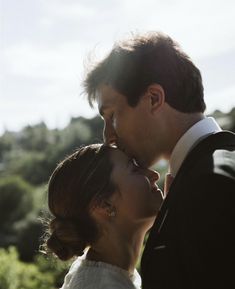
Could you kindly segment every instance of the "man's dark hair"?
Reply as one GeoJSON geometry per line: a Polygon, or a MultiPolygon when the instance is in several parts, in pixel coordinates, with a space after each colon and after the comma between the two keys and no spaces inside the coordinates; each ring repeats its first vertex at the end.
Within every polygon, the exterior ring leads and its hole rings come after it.
{"type": "Polygon", "coordinates": [[[145,35],[135,36],[128,40],[115,44],[109,55],[100,62],[88,73],[84,83],[85,89],[88,95],[88,99],[91,105],[96,99],[97,91],[101,85],[108,85],[126,97],[129,105],[135,107],[148,86],[155,83],[160,85],[164,88],[166,102],[172,107],[179,111],[187,113],[200,112],[204,112],[206,107],[203,96],[203,87],[201,75],[199,70],[185,53],[181,49],[179,45],[168,36],[158,33],[150,33],[145,35]]]}

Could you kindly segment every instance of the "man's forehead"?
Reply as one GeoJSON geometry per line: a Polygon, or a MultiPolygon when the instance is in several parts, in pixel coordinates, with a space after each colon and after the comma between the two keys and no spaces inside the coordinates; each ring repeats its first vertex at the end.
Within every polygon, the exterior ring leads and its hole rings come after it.
{"type": "Polygon", "coordinates": [[[96,92],[96,97],[98,105],[99,110],[101,113],[106,109],[114,105],[117,99],[117,96],[115,90],[114,91],[111,87],[104,85],[103,84],[96,92]]]}
{"type": "Polygon", "coordinates": [[[104,100],[108,101],[116,96],[114,95],[117,94],[117,91],[110,86],[106,85],[102,85],[97,89],[96,93],[98,98],[104,100]]]}

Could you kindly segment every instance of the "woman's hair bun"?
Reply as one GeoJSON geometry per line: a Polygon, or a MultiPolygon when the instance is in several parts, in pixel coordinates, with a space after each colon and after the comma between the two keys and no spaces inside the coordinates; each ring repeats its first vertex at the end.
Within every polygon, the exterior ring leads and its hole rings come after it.
{"type": "Polygon", "coordinates": [[[68,260],[74,256],[79,256],[83,255],[85,249],[88,245],[87,242],[82,239],[79,233],[78,224],[70,220],[63,220],[56,218],[50,222],[50,233],[49,237],[46,242],[47,246],[54,254],[58,256],[58,258],[64,261],[68,260]]]}

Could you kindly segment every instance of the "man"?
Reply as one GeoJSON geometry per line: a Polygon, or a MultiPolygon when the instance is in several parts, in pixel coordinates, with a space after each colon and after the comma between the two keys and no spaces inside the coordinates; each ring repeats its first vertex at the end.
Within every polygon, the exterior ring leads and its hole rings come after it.
{"type": "Polygon", "coordinates": [[[97,100],[100,112],[104,120],[104,140],[108,143],[115,143],[129,155],[137,160],[140,165],[150,167],[161,158],[169,159],[169,170],[174,179],[167,194],[152,228],[143,254],[141,268],[143,289],[192,289],[199,289],[235,288],[235,135],[230,132],[222,131],[213,118],[208,118],[204,116],[205,107],[201,75],[199,70],[190,59],[170,37],[157,33],[135,37],[122,43],[115,45],[109,55],[89,72],[85,81],[85,86],[90,103],[97,100]]]}

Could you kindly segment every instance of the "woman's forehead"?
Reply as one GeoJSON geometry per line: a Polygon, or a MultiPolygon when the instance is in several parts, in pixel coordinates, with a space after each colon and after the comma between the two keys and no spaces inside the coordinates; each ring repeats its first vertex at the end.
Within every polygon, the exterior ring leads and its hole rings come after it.
{"type": "Polygon", "coordinates": [[[112,160],[116,161],[120,160],[118,161],[125,161],[129,159],[129,158],[123,151],[116,147],[112,147],[110,151],[110,155],[112,160]]]}

